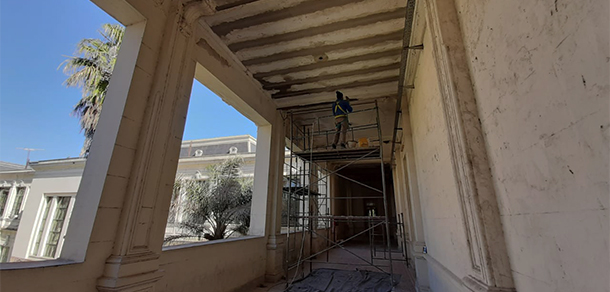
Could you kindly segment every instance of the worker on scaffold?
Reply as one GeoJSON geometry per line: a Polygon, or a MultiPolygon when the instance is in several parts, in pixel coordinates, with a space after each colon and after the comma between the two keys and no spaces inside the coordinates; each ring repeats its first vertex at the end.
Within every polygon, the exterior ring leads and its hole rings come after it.
{"type": "Polygon", "coordinates": [[[336,134],[335,132],[334,141],[331,148],[336,149],[339,139],[342,133],[341,145],[340,143],[341,148],[346,148],[346,138],[347,132],[349,125],[348,114],[353,111],[349,101],[349,97],[346,96],[344,101],[343,97],[343,93],[339,91],[336,91],[336,100],[333,106],[333,113],[335,120],[336,134]]]}

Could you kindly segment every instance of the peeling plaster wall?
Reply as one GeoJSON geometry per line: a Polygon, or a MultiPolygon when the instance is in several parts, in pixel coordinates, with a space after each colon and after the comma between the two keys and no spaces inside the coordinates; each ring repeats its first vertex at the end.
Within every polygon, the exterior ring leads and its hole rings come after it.
{"type": "MultiPolygon", "coordinates": [[[[409,102],[409,111],[412,127],[413,142],[424,225],[426,243],[428,250],[427,258],[431,258],[438,264],[434,266],[429,265],[430,284],[433,291],[446,291],[452,284],[447,281],[451,278],[444,274],[448,270],[452,274],[460,278],[467,276],[469,259],[466,236],[455,177],[451,161],[446,122],[443,113],[437,75],[431,49],[422,51],[419,61],[413,90],[409,102]]],[[[426,31],[424,38],[424,47],[432,48],[430,33],[426,31]]]]}
{"type": "Polygon", "coordinates": [[[610,271],[609,254],[608,182],[609,140],[609,63],[608,0],[568,1],[564,0],[534,1],[521,0],[509,1],[478,1],[456,0],[466,47],[471,62],[470,67],[496,188],[512,269],[517,291],[609,291],[608,275],[610,271]]]}

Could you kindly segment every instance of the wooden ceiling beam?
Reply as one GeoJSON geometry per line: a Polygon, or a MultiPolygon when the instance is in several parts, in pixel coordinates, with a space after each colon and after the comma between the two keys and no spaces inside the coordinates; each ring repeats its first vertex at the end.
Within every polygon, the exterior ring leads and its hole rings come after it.
{"type": "Polygon", "coordinates": [[[402,29],[385,34],[378,35],[331,45],[326,45],[314,47],[274,54],[267,56],[246,60],[242,60],[242,63],[246,66],[269,63],[285,59],[307,56],[318,56],[326,53],[327,52],[350,48],[350,49],[360,47],[366,47],[385,42],[401,40],[403,34],[402,29]]]}
{"type": "Polygon", "coordinates": [[[343,90],[349,88],[368,86],[398,81],[398,76],[392,76],[383,78],[364,81],[358,81],[350,83],[345,84],[341,84],[319,88],[296,91],[279,92],[272,95],[272,99],[278,99],[296,96],[303,95],[325,92],[332,92],[338,90],[343,90]]]}
{"type": "Polygon", "coordinates": [[[288,74],[298,72],[311,70],[346,64],[351,64],[356,62],[373,60],[382,58],[387,57],[395,56],[399,56],[401,52],[401,48],[367,54],[346,58],[343,59],[327,60],[311,64],[293,67],[277,70],[266,72],[262,72],[253,74],[254,77],[259,80],[263,78],[278,75],[288,74]]]}
{"type": "Polygon", "coordinates": [[[400,63],[387,64],[389,65],[371,67],[367,68],[349,71],[342,72],[334,74],[319,75],[306,78],[300,79],[289,80],[284,82],[274,83],[267,82],[261,79],[259,81],[263,85],[263,89],[268,90],[283,88],[293,85],[302,84],[338,78],[345,77],[381,72],[400,68],[400,63]]]}
{"type": "Polygon", "coordinates": [[[267,23],[274,22],[296,16],[303,15],[327,9],[333,7],[341,6],[355,3],[365,0],[334,0],[330,1],[312,0],[279,10],[273,10],[228,22],[222,23],[211,28],[218,35],[222,37],[234,30],[267,23]]]}
{"type": "Polygon", "coordinates": [[[308,28],[292,32],[281,34],[250,40],[235,43],[228,45],[229,49],[235,52],[245,49],[273,44],[290,41],[322,34],[363,26],[386,20],[402,18],[404,17],[405,7],[401,7],[394,10],[369,15],[354,19],[349,19],[321,26],[308,28]]]}

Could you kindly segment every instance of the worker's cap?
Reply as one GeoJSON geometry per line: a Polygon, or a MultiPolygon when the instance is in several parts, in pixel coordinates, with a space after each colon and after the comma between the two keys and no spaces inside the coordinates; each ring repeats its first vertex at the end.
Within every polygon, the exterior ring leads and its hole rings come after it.
{"type": "Polygon", "coordinates": [[[336,91],[336,94],[337,98],[341,99],[342,97],[343,99],[343,93],[339,91],[336,91]]]}

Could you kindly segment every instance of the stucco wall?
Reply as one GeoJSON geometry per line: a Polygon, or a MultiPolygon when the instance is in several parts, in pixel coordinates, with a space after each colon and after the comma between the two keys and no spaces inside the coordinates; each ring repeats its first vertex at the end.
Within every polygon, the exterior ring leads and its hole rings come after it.
{"type": "Polygon", "coordinates": [[[172,248],[163,251],[160,258],[160,268],[164,271],[164,275],[157,284],[159,291],[170,291],[174,292],[187,291],[232,291],[262,283],[265,272],[266,258],[266,237],[256,237],[254,238],[244,238],[219,242],[212,242],[199,246],[183,248],[172,248]]]}
{"type": "MultiPolygon", "coordinates": [[[[307,257],[312,254],[320,251],[327,248],[327,243],[329,246],[333,244],[329,242],[322,237],[323,236],[327,237],[332,239],[332,232],[328,229],[317,229],[316,232],[322,236],[313,236],[313,245],[311,249],[312,253],[310,253],[310,247],[311,243],[308,232],[305,233],[305,239],[303,242],[303,232],[291,232],[289,245],[290,247],[289,261],[291,265],[294,265],[298,260],[301,248],[301,243],[303,243],[303,251],[302,258],[307,257]]],[[[285,244],[283,246],[283,254],[286,254],[287,240],[284,240],[285,244]]],[[[281,236],[285,236],[284,232],[281,236]]]]}
{"type": "Polygon", "coordinates": [[[89,244],[88,251],[90,254],[85,262],[68,264],[61,261],[54,261],[52,265],[41,263],[12,263],[11,269],[6,268],[1,271],[0,278],[0,291],[20,292],[43,291],[71,291],[77,292],[98,291],[95,289],[97,280],[102,273],[107,255],[112,248],[112,242],[97,242],[89,244]],[[14,268],[17,266],[21,268],[14,268]]]}
{"type": "Polygon", "coordinates": [[[609,45],[608,0],[556,1],[478,1],[456,0],[466,47],[481,121],[485,135],[516,287],[518,291],[608,291],[609,258],[608,207],[609,89],[608,80],[609,45]]]}
{"type": "MultiPolygon", "coordinates": [[[[158,291],[231,291],[262,282],[265,271],[266,247],[266,237],[256,237],[255,238],[230,240],[186,248],[176,248],[161,252],[160,264],[164,274],[158,284],[158,291]]],[[[25,269],[3,270],[0,281],[0,291],[22,292],[39,291],[95,291],[96,282],[101,274],[107,249],[103,244],[91,243],[90,248],[92,253],[85,263],[25,269]]]]}
{"type": "MultiPolygon", "coordinates": [[[[428,256],[434,259],[441,266],[460,278],[467,275],[465,263],[469,263],[467,244],[456,183],[451,162],[446,122],[443,113],[437,75],[431,49],[427,49],[422,52],[420,57],[415,80],[415,88],[410,96],[409,105],[409,114],[411,119],[413,142],[425,232],[426,243],[428,250],[428,256]]],[[[442,284],[448,280],[439,275],[443,270],[436,269],[430,264],[431,288],[435,291],[447,291],[442,284]]],[[[424,47],[432,48],[430,35],[427,31],[424,37],[424,47]]]]}

